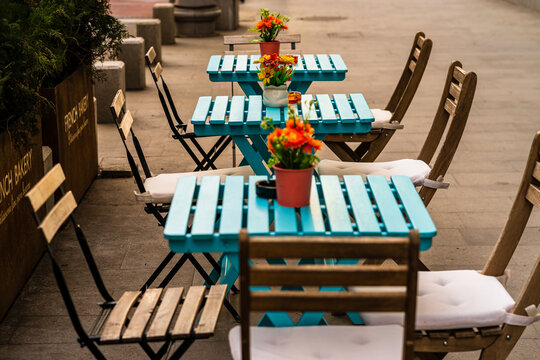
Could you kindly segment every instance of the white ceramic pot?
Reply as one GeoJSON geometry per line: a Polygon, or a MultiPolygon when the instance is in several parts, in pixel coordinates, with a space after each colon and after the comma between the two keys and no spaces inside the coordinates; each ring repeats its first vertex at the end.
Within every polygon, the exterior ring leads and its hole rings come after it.
{"type": "Polygon", "coordinates": [[[278,86],[271,85],[263,86],[263,103],[268,107],[283,107],[287,106],[288,102],[288,89],[286,84],[278,86]]]}

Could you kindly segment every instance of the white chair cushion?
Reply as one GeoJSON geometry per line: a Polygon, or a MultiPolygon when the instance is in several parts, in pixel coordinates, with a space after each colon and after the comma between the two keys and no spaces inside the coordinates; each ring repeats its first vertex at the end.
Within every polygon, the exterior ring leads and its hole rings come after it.
{"type": "Polygon", "coordinates": [[[426,177],[431,171],[430,166],[421,160],[405,159],[387,162],[375,162],[371,163],[357,162],[349,162],[329,160],[322,160],[317,167],[317,170],[320,175],[361,175],[365,177],[367,175],[383,175],[388,178],[392,175],[404,175],[410,177],[412,182],[416,185],[421,185],[426,177]]]}
{"type": "MultiPolygon", "coordinates": [[[[515,303],[504,287],[495,277],[483,275],[476,271],[470,270],[457,270],[453,271],[418,272],[418,290],[416,324],[416,330],[444,330],[466,328],[496,326],[505,323],[506,314],[512,309],[515,303]]],[[[362,313],[362,317],[367,325],[403,324],[403,318],[401,313],[362,313]]]]}
{"type": "Polygon", "coordinates": [[[177,182],[179,178],[189,176],[197,176],[197,182],[200,182],[202,176],[216,176],[218,175],[222,177],[227,176],[242,176],[247,177],[254,174],[254,173],[250,166],[240,166],[240,167],[194,172],[176,173],[162,174],[146,179],[144,185],[147,193],[137,196],[137,200],[145,202],[160,203],[170,203],[176,188],[177,182]]]}
{"type": "Polygon", "coordinates": [[[392,118],[392,112],[388,111],[389,110],[375,109],[370,109],[374,117],[374,123],[372,123],[372,125],[375,123],[389,123],[391,118],[392,118]]]}
{"type": "MultiPolygon", "coordinates": [[[[250,334],[251,360],[297,360],[320,359],[347,360],[360,357],[364,359],[395,360],[402,358],[403,341],[403,327],[396,325],[388,325],[384,326],[318,326],[273,328],[267,327],[251,327],[250,334]]],[[[241,326],[235,326],[229,333],[229,343],[233,360],[241,360],[241,326]]]]}

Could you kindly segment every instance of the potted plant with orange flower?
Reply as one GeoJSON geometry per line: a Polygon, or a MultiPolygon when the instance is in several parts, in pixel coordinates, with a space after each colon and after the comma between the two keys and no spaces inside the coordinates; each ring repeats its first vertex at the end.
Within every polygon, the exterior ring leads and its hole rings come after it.
{"type": "Polygon", "coordinates": [[[282,107],[287,105],[288,101],[288,92],[286,82],[290,80],[294,72],[293,66],[298,63],[297,57],[285,55],[278,55],[274,53],[270,55],[265,55],[255,62],[260,64],[260,70],[258,74],[259,79],[263,82],[263,102],[266,106],[273,107],[282,107]]]}
{"type": "Polygon", "coordinates": [[[289,106],[289,118],[286,122],[285,128],[276,127],[271,118],[266,118],[261,125],[263,128],[274,130],[267,136],[267,145],[271,156],[267,166],[273,166],[275,172],[277,201],[279,205],[289,207],[300,207],[309,205],[313,170],[319,159],[314,153],[322,147],[322,142],[313,138],[314,130],[309,123],[308,119],[301,120],[296,112],[289,106]]]}
{"type": "Polygon", "coordinates": [[[274,53],[279,54],[280,42],[275,40],[281,30],[288,30],[286,23],[290,21],[289,17],[274,12],[270,14],[269,9],[264,9],[260,8],[260,16],[261,20],[249,31],[254,31],[259,33],[260,39],[253,41],[258,41],[260,44],[261,55],[274,53]]]}

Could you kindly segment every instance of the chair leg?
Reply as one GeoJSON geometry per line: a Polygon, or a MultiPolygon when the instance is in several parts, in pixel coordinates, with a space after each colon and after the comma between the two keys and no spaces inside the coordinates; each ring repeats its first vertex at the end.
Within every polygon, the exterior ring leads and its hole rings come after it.
{"type": "Polygon", "coordinates": [[[340,142],[324,141],[325,144],[339,157],[341,161],[352,162],[359,162],[361,158],[344,142],[340,142]]]}
{"type": "Polygon", "coordinates": [[[85,347],[86,345],[94,357],[98,360],[107,360],[106,358],[101,352],[94,342],[90,341],[89,340],[86,344],[85,342],[85,347]]]}
{"type": "Polygon", "coordinates": [[[525,327],[506,325],[505,324],[503,333],[488,347],[482,350],[479,360],[503,360],[507,358],[513,349],[515,345],[520,338],[522,334],[525,329],[525,327]]]}
{"type": "Polygon", "coordinates": [[[415,353],[415,357],[421,360],[440,360],[444,358],[447,354],[448,353],[415,353]]]}
{"type": "Polygon", "coordinates": [[[172,259],[174,257],[175,253],[171,251],[170,251],[160,264],[154,271],[150,276],[148,279],[141,288],[140,291],[144,291],[151,286],[151,285],[167,265],[172,259]]]}
{"type": "Polygon", "coordinates": [[[219,149],[217,149],[215,153],[211,158],[208,163],[204,166],[203,170],[208,170],[209,167],[214,165],[214,163],[221,154],[226,149],[228,145],[232,140],[233,139],[229,136],[225,137],[222,138],[225,138],[219,149]]]}

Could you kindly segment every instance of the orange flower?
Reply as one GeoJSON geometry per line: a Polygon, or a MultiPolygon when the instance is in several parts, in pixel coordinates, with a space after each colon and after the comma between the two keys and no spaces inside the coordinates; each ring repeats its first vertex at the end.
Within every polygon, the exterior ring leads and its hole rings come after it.
{"type": "Polygon", "coordinates": [[[303,133],[299,132],[295,129],[294,129],[287,128],[283,130],[283,134],[287,139],[284,145],[286,147],[292,148],[295,149],[300,148],[307,140],[303,133]]]}
{"type": "Polygon", "coordinates": [[[288,30],[288,26],[286,25],[282,25],[282,27],[284,30],[288,30]]]}
{"type": "Polygon", "coordinates": [[[259,30],[263,28],[265,25],[263,22],[264,21],[259,21],[256,25],[256,29],[260,29],[259,30]]]}

